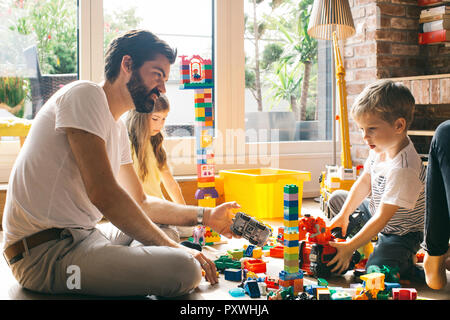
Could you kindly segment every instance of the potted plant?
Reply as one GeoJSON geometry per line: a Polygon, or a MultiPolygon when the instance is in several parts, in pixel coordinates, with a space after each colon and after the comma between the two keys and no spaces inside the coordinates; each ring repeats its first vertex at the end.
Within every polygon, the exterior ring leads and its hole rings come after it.
{"type": "Polygon", "coordinates": [[[20,77],[14,77],[0,77],[0,108],[5,109],[16,117],[23,118],[24,112],[24,104],[27,97],[29,91],[29,87],[28,80],[20,77]]]}

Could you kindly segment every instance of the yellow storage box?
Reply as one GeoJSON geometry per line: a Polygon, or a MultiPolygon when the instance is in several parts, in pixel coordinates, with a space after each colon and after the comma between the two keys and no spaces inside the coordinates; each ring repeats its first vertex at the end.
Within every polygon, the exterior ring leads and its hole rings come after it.
{"type": "Polygon", "coordinates": [[[241,207],[240,210],[258,219],[270,219],[283,218],[284,204],[284,186],[287,184],[297,184],[299,192],[298,196],[299,200],[299,215],[301,211],[303,188],[303,181],[311,181],[311,173],[306,171],[287,170],[270,168],[258,168],[254,169],[219,170],[219,178],[223,179],[224,187],[225,201],[237,201],[241,207]]]}

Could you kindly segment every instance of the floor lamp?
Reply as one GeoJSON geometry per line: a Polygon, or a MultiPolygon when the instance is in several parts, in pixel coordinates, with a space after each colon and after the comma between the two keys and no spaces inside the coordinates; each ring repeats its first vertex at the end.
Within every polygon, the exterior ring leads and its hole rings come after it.
{"type": "MultiPolygon", "coordinates": [[[[333,40],[333,32],[338,40],[343,40],[351,36],[355,33],[355,28],[348,0],[315,0],[314,3],[307,31],[310,36],[317,39],[326,40],[333,40]]],[[[332,102],[332,125],[333,165],[336,165],[336,92],[335,87],[336,83],[335,64],[333,58],[332,102]]],[[[331,51],[331,56],[334,57],[333,42],[330,47],[331,51]]]]}

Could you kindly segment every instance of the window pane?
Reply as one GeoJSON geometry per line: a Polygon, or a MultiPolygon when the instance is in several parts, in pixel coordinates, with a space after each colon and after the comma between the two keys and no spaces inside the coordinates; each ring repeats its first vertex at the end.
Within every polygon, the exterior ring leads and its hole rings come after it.
{"type": "Polygon", "coordinates": [[[110,41],[115,37],[126,31],[137,28],[149,30],[165,41],[172,47],[177,48],[178,60],[172,65],[169,80],[166,86],[167,94],[171,106],[171,110],[167,118],[165,129],[168,136],[193,136],[195,119],[194,104],[194,90],[180,90],[180,56],[184,55],[190,57],[194,55],[199,55],[204,59],[213,59],[212,52],[213,35],[212,0],[197,0],[193,1],[177,0],[131,0],[125,2],[121,0],[104,0],[104,20],[105,24],[104,35],[104,45],[105,49],[110,41]]]}
{"type": "Polygon", "coordinates": [[[32,119],[53,93],[66,84],[78,79],[77,40],[77,0],[38,0],[34,1],[16,0],[3,0],[0,4],[0,66],[0,117],[16,117],[32,119]]]}
{"type": "Polygon", "coordinates": [[[321,63],[325,63],[326,56],[318,55],[319,46],[317,40],[310,38],[306,32],[313,0],[264,1],[246,0],[244,4],[245,20],[245,42],[246,65],[245,75],[246,79],[245,114],[247,141],[252,142],[277,141],[325,140],[327,128],[319,124],[331,115],[321,111],[325,109],[328,102],[318,96],[318,83],[327,83],[327,69],[320,68],[321,63]]]}

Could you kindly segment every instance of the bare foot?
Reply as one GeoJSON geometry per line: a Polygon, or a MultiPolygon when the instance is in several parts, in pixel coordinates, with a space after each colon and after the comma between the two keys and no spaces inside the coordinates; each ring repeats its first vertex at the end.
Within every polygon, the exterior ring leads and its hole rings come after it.
{"type": "Polygon", "coordinates": [[[426,282],[429,287],[436,290],[442,289],[446,285],[447,281],[446,270],[446,265],[445,267],[447,255],[446,254],[439,256],[431,256],[425,253],[423,266],[424,266],[426,282]]]}

